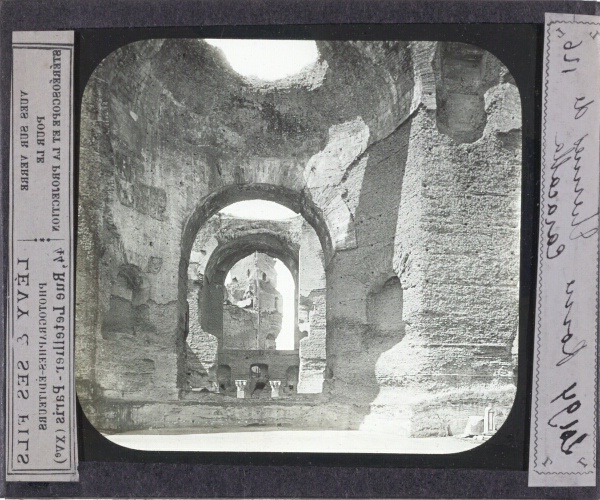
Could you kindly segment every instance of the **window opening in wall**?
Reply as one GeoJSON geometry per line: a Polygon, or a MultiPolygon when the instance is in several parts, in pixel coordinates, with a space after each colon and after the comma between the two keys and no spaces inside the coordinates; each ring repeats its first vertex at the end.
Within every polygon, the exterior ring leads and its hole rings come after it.
{"type": "Polygon", "coordinates": [[[290,366],[286,372],[286,389],[291,392],[295,392],[297,390],[297,386],[299,378],[299,366],[290,366]]]}
{"type": "Polygon", "coordinates": [[[250,371],[250,376],[253,378],[263,378],[268,377],[268,365],[264,364],[255,364],[251,366],[250,371]]]}
{"type": "Polygon", "coordinates": [[[262,396],[264,391],[269,388],[269,378],[268,365],[264,364],[253,364],[250,369],[250,377],[248,390],[251,398],[258,397],[262,396]]]}

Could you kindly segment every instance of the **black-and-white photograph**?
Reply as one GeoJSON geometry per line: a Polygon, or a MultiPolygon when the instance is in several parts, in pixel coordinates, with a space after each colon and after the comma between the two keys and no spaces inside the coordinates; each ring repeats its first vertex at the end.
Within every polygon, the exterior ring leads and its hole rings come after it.
{"type": "Polygon", "coordinates": [[[80,122],[76,265],[75,371],[78,400],[89,423],[115,444],[139,450],[439,454],[467,451],[493,438],[511,411],[516,391],[518,341],[522,158],[521,96],[512,76],[500,59],[480,47],[456,42],[206,39],[144,39],[121,47],[98,64],[84,90],[80,122]]]}

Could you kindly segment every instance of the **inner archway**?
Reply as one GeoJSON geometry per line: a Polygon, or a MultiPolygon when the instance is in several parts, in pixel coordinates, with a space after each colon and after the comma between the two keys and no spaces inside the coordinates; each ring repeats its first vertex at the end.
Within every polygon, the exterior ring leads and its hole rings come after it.
{"type": "Polygon", "coordinates": [[[294,340],[295,319],[297,314],[295,306],[296,286],[292,273],[281,260],[260,252],[255,252],[237,262],[229,271],[224,281],[224,347],[240,346],[239,348],[263,350],[297,350],[294,340]]]}
{"type": "Polygon", "coordinates": [[[251,365],[267,365],[270,379],[280,384],[282,395],[322,392],[326,359],[325,338],[326,334],[325,257],[319,236],[303,216],[274,203],[258,202],[255,210],[249,204],[231,204],[211,217],[199,229],[190,252],[187,301],[189,309],[186,342],[186,388],[193,390],[202,390],[236,396],[235,381],[244,380],[251,384],[248,374],[251,365]],[[228,377],[217,378],[218,368],[227,366],[228,377]],[[311,331],[311,317],[315,325],[311,331]]]}

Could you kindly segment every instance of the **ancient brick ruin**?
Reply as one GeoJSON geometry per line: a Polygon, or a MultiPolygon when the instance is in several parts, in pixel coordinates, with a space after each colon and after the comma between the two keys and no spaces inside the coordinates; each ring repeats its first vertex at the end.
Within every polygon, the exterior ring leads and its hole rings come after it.
{"type": "Polygon", "coordinates": [[[318,41],[319,60],[300,74],[280,82],[252,81],[235,73],[219,51],[198,39],[137,41],[114,52],[98,66],[85,88],[81,119],[77,260],[76,347],[77,395],[87,417],[99,430],[120,431],[153,427],[240,426],[255,423],[329,429],[378,429],[418,437],[462,432],[469,416],[493,407],[498,423],[505,419],[515,395],[513,353],[518,321],[521,163],[521,104],[517,87],[504,65],[487,51],[460,43],[318,41]],[[270,306],[236,305],[253,297],[248,282],[238,289],[225,283],[227,274],[246,257],[259,254],[278,259],[291,271],[296,287],[294,350],[276,350],[272,344],[280,319],[269,277],[268,258],[260,265],[270,306]],[[232,203],[253,198],[277,202],[299,214],[291,220],[269,221],[224,216],[218,212],[232,203]],[[273,398],[269,387],[253,398],[239,398],[235,380],[259,378],[266,368],[281,397],[273,398]],[[245,323],[252,329],[259,316],[268,325],[253,350],[231,333],[245,323]]]}

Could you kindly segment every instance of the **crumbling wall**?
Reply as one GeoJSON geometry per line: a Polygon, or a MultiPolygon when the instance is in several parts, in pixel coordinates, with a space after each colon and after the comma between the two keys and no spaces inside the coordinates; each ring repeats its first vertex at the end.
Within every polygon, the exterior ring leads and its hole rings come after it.
{"type": "MultiPolygon", "coordinates": [[[[241,301],[249,286],[255,287],[257,280],[262,281],[262,273],[258,276],[245,276],[235,275],[236,283],[231,283],[224,289],[223,284],[212,275],[211,279],[204,284],[204,279],[210,259],[215,257],[223,248],[239,246],[238,254],[244,259],[242,248],[248,248],[253,251],[253,243],[258,248],[274,250],[274,246],[268,244],[267,238],[279,249],[287,248],[289,254],[296,254],[298,250],[300,229],[302,225],[302,216],[288,220],[276,221],[268,221],[248,219],[241,219],[221,214],[216,214],[208,219],[195,236],[188,267],[188,284],[199,281],[198,298],[193,301],[195,307],[204,308],[204,313],[198,310],[198,319],[205,330],[214,334],[222,331],[222,314],[220,304],[223,300],[233,303],[241,301]]],[[[269,308],[273,308],[277,294],[270,290],[263,290],[263,303],[270,302],[269,308]]],[[[272,278],[274,270],[264,269],[272,278]]],[[[283,303],[278,299],[278,307],[280,311],[283,303]]],[[[241,264],[235,264],[232,268],[232,272],[236,273],[235,268],[241,264]]],[[[291,265],[290,258],[286,265],[291,265]]],[[[221,278],[226,278],[218,273],[221,278]]]]}
{"type": "MultiPolygon", "coordinates": [[[[156,233],[177,231],[169,212],[165,190],[161,187],[152,186],[147,177],[148,172],[137,150],[142,139],[138,126],[129,127],[115,138],[113,132],[125,123],[117,124],[116,116],[135,121],[140,115],[115,113],[116,101],[110,97],[109,86],[128,96],[142,89],[141,75],[129,81],[114,73],[108,82],[100,82],[101,76],[94,75],[82,108],[81,164],[90,168],[81,168],[78,246],[78,264],[77,285],[81,292],[76,309],[76,321],[78,325],[76,370],[82,397],[145,398],[145,388],[153,387],[153,397],[172,399],[176,397],[183,340],[175,335],[162,335],[166,331],[176,332],[183,315],[177,301],[177,294],[164,279],[165,269],[178,260],[167,251],[168,243],[154,237],[156,233]]],[[[160,41],[146,44],[145,54],[150,55],[160,48],[160,41]]],[[[166,172],[165,183],[171,182],[171,176],[166,172]]]]}
{"type": "MultiPolygon", "coordinates": [[[[369,320],[368,307],[373,301],[373,292],[379,290],[387,280],[395,276],[393,267],[394,239],[403,187],[404,171],[407,157],[412,120],[408,120],[401,125],[388,137],[371,146],[355,163],[353,170],[362,170],[359,196],[355,213],[355,224],[357,228],[357,247],[336,253],[327,273],[327,355],[326,390],[335,401],[349,401],[362,408],[366,414],[370,411],[369,403],[378,395],[382,382],[378,370],[382,354],[401,341],[404,334],[404,322],[400,321],[391,329],[369,320]]],[[[390,294],[378,302],[380,308],[402,309],[402,302],[399,295],[390,294]],[[388,301],[387,307],[381,304],[388,301]]]]}
{"type": "Polygon", "coordinates": [[[282,321],[281,309],[283,300],[281,294],[276,290],[277,278],[277,273],[275,269],[275,259],[262,253],[256,252],[234,264],[228,274],[232,281],[226,280],[226,295],[223,310],[224,317],[223,324],[223,349],[264,349],[268,350],[276,348],[275,341],[281,331],[282,321]]]}
{"type": "Polygon", "coordinates": [[[253,307],[262,311],[280,310],[281,295],[277,290],[277,273],[275,269],[275,259],[261,252],[256,252],[237,262],[230,270],[225,282],[227,292],[225,300],[240,307],[250,307],[250,302],[246,303],[248,299],[253,299],[253,307]],[[276,301],[279,307],[274,307],[276,301]]]}
{"type": "MultiPolygon", "coordinates": [[[[400,209],[395,238],[394,266],[403,287],[403,316],[406,333],[402,341],[383,354],[377,371],[389,388],[374,401],[368,425],[378,425],[382,414],[395,414],[394,427],[410,435],[443,434],[443,426],[434,415],[451,402],[473,400],[486,401],[506,415],[514,396],[511,349],[517,331],[521,165],[520,99],[516,86],[510,82],[505,68],[488,53],[480,61],[474,78],[486,82],[487,90],[483,96],[484,126],[474,123],[480,137],[471,136],[469,142],[463,134],[465,118],[449,116],[449,123],[463,120],[461,135],[440,125],[439,110],[431,106],[421,106],[412,121],[400,209]]],[[[451,65],[471,68],[474,51],[470,50],[462,60],[454,50],[451,65]]],[[[437,92],[446,95],[455,89],[456,79],[447,87],[444,78],[439,78],[437,92]]],[[[465,110],[453,105],[444,110],[459,115],[465,110]]]]}
{"type": "Polygon", "coordinates": [[[304,223],[302,227],[299,255],[299,307],[303,312],[298,318],[303,320],[298,329],[303,328],[306,335],[298,333],[298,341],[300,360],[299,378],[297,387],[298,393],[322,393],[326,365],[326,334],[326,277],[323,252],[316,234],[308,224],[304,223]]]}
{"type": "Polygon", "coordinates": [[[311,307],[309,313],[309,334],[300,340],[300,361],[298,387],[298,393],[321,393],[323,390],[323,384],[326,367],[326,297],[325,290],[315,290],[309,296],[311,307]]]}
{"type": "Polygon", "coordinates": [[[233,305],[223,305],[223,329],[224,333],[223,338],[223,349],[242,349],[249,350],[253,349],[262,350],[275,350],[276,346],[275,341],[280,332],[281,328],[282,314],[275,311],[260,311],[252,309],[241,308],[233,305]]]}

